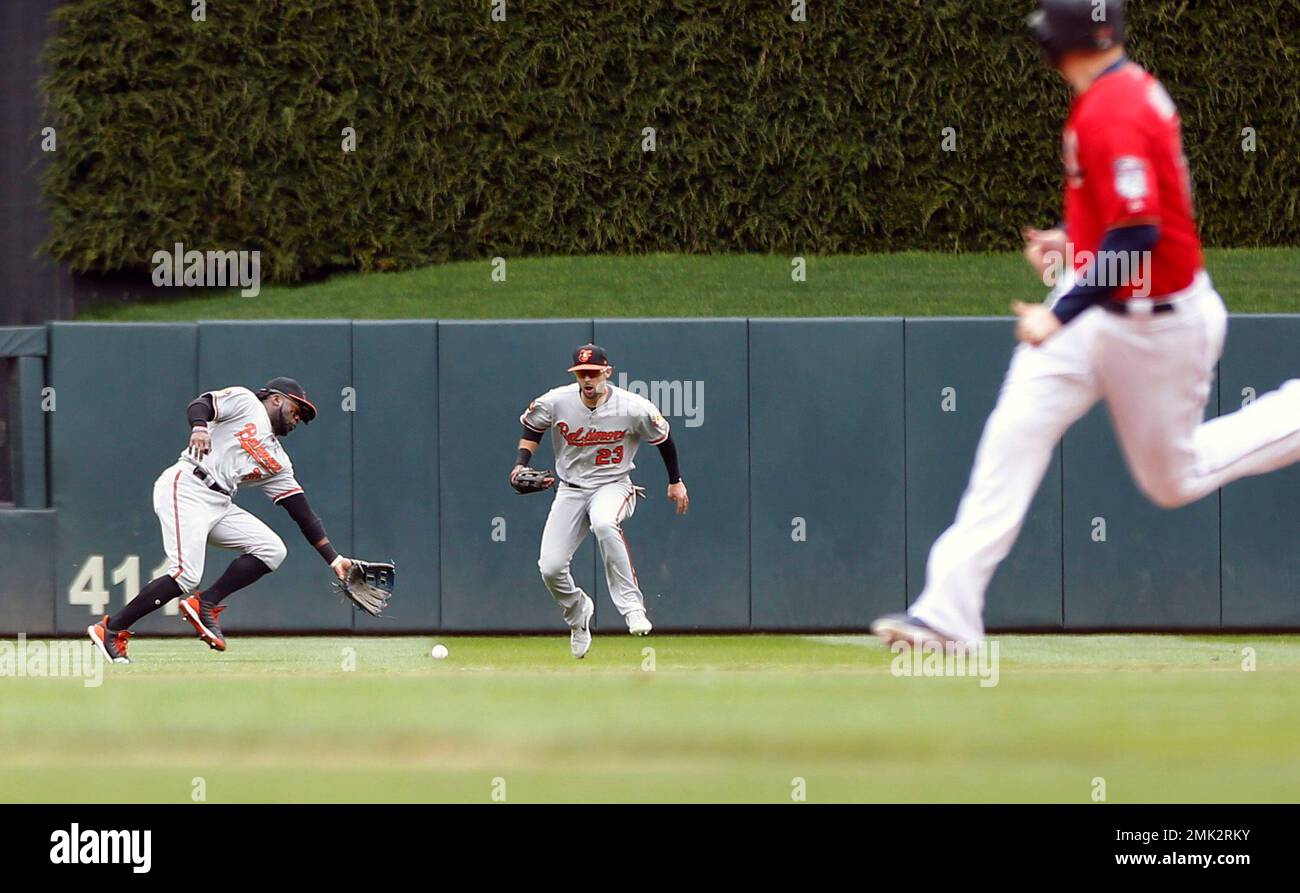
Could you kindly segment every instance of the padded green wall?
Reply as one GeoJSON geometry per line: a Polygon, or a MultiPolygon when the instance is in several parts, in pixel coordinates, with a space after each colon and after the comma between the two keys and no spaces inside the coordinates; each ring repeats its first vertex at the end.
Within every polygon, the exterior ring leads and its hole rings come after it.
{"type": "MultiPolygon", "coordinates": [[[[519,497],[505,482],[519,434],[518,416],[531,398],[570,379],[565,371],[573,348],[594,338],[611,352],[617,383],[663,393],[693,505],[685,518],[673,514],[657,449],[641,450],[634,478],[649,491],[626,528],[652,617],[660,630],[864,629],[878,612],[900,609],[920,592],[930,543],[950,522],[1013,347],[1008,320],[738,320],[200,323],[161,325],[55,324],[49,328],[49,357],[28,363],[26,377],[35,386],[44,361],[56,403],[47,414],[51,511],[0,510],[0,555],[21,556],[30,576],[0,588],[0,632],[81,631],[96,614],[71,600],[71,584],[98,560],[109,612],[124,603],[126,582],[110,579],[134,557],[141,584],[164,557],[150,487],[186,443],[185,405],[201,390],[288,374],[300,379],[320,408],[320,417],[285,441],[309,497],[342,552],[399,562],[400,584],[390,620],[357,619],[330,589],[330,573],[284,512],[253,491],[238,498],[282,535],[291,556],[279,571],[230,600],[230,631],[563,631],[561,618],[537,571],[538,547],[551,496],[519,497]]],[[[990,629],[1138,629],[1297,628],[1300,562],[1291,546],[1300,534],[1300,468],[1234,484],[1192,506],[1171,512],[1149,505],[1130,480],[1103,407],[1070,430],[1038,493],[1021,539],[993,581],[987,610],[990,629]],[[1095,539],[1096,518],[1105,519],[1106,540],[1095,539]]],[[[1234,318],[1221,369],[1223,409],[1236,410],[1245,395],[1269,391],[1294,371],[1300,317],[1234,318]]],[[[590,537],[574,557],[574,574],[598,602],[597,629],[619,630],[590,537]]],[[[139,627],[145,633],[186,631],[177,617],[158,612],[139,627]]],[[[210,548],[203,585],[210,584],[232,556],[210,548]]],[[[536,464],[554,461],[546,437],[536,464]]]]}

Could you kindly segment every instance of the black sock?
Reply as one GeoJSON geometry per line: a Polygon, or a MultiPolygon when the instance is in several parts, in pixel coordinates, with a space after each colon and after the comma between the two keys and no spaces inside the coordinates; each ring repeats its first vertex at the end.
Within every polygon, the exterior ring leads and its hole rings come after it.
{"type": "Polygon", "coordinates": [[[110,630],[117,631],[127,629],[142,618],[183,594],[181,588],[171,576],[163,576],[153,580],[144,587],[137,596],[120,611],[109,619],[107,625],[110,630]]]}
{"type": "Polygon", "coordinates": [[[231,594],[250,585],[272,570],[265,563],[255,556],[244,554],[234,559],[218,580],[210,587],[202,592],[202,601],[211,604],[218,604],[231,594]]]}

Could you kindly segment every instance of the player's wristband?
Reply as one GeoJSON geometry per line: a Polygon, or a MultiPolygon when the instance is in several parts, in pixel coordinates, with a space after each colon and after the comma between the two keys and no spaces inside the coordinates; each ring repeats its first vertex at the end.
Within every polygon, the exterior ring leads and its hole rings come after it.
{"type": "Polygon", "coordinates": [[[211,395],[205,395],[194,400],[187,406],[187,419],[192,426],[205,425],[216,417],[215,410],[211,395]]]}
{"type": "Polygon", "coordinates": [[[532,451],[520,447],[517,454],[516,465],[523,466],[529,466],[532,458],[532,451]]]}
{"type": "Polygon", "coordinates": [[[192,429],[192,433],[198,431],[207,431],[207,424],[202,422],[193,424],[192,429]]]}
{"type": "Polygon", "coordinates": [[[339,557],[339,553],[335,550],[331,543],[328,541],[316,547],[318,552],[326,562],[332,566],[335,561],[339,557]]]}

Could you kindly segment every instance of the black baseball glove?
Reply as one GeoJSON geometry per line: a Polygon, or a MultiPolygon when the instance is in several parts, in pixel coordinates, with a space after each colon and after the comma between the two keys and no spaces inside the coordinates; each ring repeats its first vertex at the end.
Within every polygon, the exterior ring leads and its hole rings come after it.
{"type": "Polygon", "coordinates": [[[335,587],[357,608],[373,616],[378,616],[387,606],[395,585],[395,567],[394,563],[370,562],[354,560],[345,580],[335,582],[335,587]]]}
{"type": "Polygon", "coordinates": [[[509,477],[511,485],[519,494],[524,495],[543,491],[553,486],[557,480],[553,472],[546,470],[541,470],[528,467],[522,467],[509,477]]]}

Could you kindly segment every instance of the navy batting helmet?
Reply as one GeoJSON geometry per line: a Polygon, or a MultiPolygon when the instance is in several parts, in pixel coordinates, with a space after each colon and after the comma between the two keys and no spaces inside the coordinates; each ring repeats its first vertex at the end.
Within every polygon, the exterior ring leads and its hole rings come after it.
{"type": "Polygon", "coordinates": [[[1084,49],[1103,50],[1125,43],[1124,0],[1038,0],[1038,9],[1028,17],[1027,23],[1049,61],[1055,66],[1066,51],[1084,49]]]}

